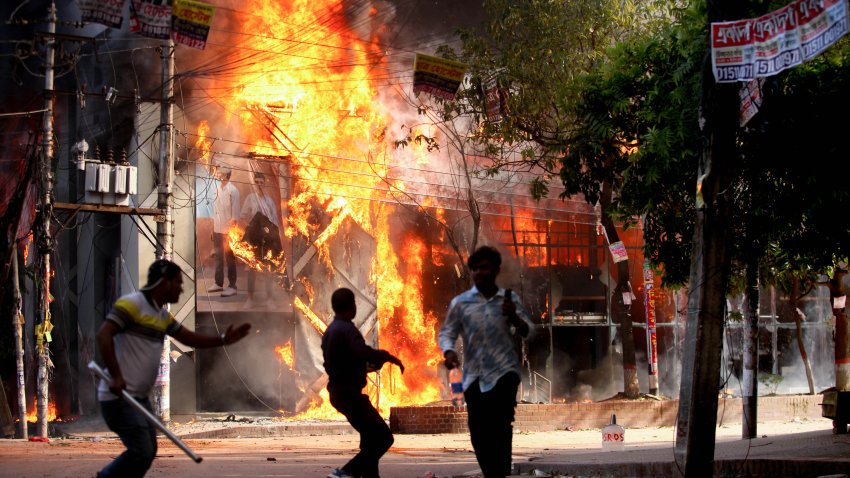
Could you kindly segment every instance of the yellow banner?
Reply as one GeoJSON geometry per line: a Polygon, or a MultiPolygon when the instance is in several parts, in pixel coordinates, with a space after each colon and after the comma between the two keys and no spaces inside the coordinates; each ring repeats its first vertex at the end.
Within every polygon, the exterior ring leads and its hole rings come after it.
{"type": "Polygon", "coordinates": [[[422,91],[441,98],[449,100],[453,99],[466,72],[467,65],[459,62],[417,53],[415,59],[413,93],[422,91]]]}
{"type": "Polygon", "coordinates": [[[215,11],[215,6],[195,0],[175,0],[172,9],[172,37],[174,41],[195,48],[204,49],[212,22],[215,11]]]}

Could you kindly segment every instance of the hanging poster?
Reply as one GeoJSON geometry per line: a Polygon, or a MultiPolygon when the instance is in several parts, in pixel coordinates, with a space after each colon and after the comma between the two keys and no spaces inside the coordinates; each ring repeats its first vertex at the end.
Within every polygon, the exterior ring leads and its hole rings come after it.
{"type": "Polygon", "coordinates": [[[130,7],[130,31],[147,37],[159,39],[167,39],[170,37],[172,14],[171,0],[131,0],[130,7]]]}
{"type": "Polygon", "coordinates": [[[172,13],[172,37],[175,42],[186,45],[190,47],[204,50],[215,11],[215,6],[196,0],[175,0],[172,13]]]}
{"type": "Polygon", "coordinates": [[[765,80],[763,77],[750,81],[742,85],[739,91],[740,106],[739,111],[739,123],[741,127],[745,126],[760,110],[763,100],[762,90],[765,80]]]}
{"type": "Polygon", "coordinates": [[[125,0],[78,0],[78,4],[81,12],[81,20],[84,22],[89,22],[98,23],[113,28],[120,28],[123,21],[123,13],[125,0]]]}
{"type": "Polygon", "coordinates": [[[485,101],[485,108],[487,120],[492,123],[497,124],[501,121],[506,110],[507,100],[507,90],[500,86],[497,78],[493,77],[485,83],[484,87],[485,101]]]}
{"type": "Polygon", "coordinates": [[[609,249],[612,255],[614,262],[616,263],[624,261],[628,259],[628,255],[624,244],[622,241],[618,241],[609,245],[609,249]]]}
{"type": "Polygon", "coordinates": [[[657,342],[656,315],[655,300],[656,290],[654,287],[654,273],[649,262],[645,259],[643,268],[644,282],[644,296],[647,330],[647,345],[649,372],[650,376],[657,375],[658,371],[657,342]]]}
{"type": "Polygon", "coordinates": [[[466,71],[467,65],[454,61],[417,53],[415,58],[414,71],[413,93],[425,92],[433,96],[449,100],[454,99],[466,71]]]}
{"type": "Polygon", "coordinates": [[[788,5],[758,18],[724,22],[711,23],[711,54],[713,71],[717,82],[728,82],[745,81],[774,75],[786,69],[800,64],[820,54],[850,30],[850,19],[848,15],[848,0],[797,0],[788,5]]]}

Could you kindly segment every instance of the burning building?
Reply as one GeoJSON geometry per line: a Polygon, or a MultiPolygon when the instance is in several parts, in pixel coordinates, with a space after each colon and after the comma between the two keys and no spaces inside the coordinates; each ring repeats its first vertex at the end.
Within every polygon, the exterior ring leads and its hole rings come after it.
{"type": "MultiPolygon", "coordinates": [[[[408,368],[404,376],[392,367],[371,376],[370,393],[385,416],[393,406],[424,405],[449,398],[436,337],[451,298],[470,285],[463,261],[475,245],[496,245],[505,257],[499,285],[517,290],[540,329],[534,342],[525,343],[522,399],[535,402],[601,400],[622,390],[620,323],[633,321],[642,391],[647,389],[647,365],[653,363],[647,343],[656,346],[661,394],[675,396],[686,300],[679,294],[644,282],[640,229],[620,231],[635,296],[616,297],[618,274],[607,239],[599,228],[600,212],[581,198],[556,199],[561,191],[553,186],[550,199],[532,200],[521,174],[482,175],[491,160],[456,133],[422,121],[416,109],[428,101],[410,96],[412,58],[417,49],[434,49],[426,37],[411,43],[393,42],[410,12],[401,13],[401,3],[318,1],[265,2],[256,0],[219,5],[206,52],[179,47],[176,98],[175,258],[188,274],[187,292],[172,311],[185,325],[207,331],[249,318],[257,333],[227,349],[194,351],[173,343],[171,377],[174,413],[201,411],[267,411],[288,417],[337,417],[325,401],[319,338],[331,317],[329,297],[341,285],[356,291],[359,309],[355,322],[369,342],[399,356],[408,368]],[[229,167],[244,206],[252,192],[271,200],[261,225],[241,218],[228,230],[227,243],[237,256],[236,295],[208,292],[216,279],[211,237],[218,168],[229,167]],[[657,336],[653,342],[644,301],[648,284],[653,286],[657,336]],[[631,315],[616,316],[613,304],[629,300],[631,315]],[[255,282],[249,303],[249,277],[255,282]]],[[[62,389],[59,413],[95,410],[89,380],[77,372],[95,356],[93,334],[115,297],[138,287],[154,249],[155,217],[117,217],[98,212],[62,217],[68,229],[58,234],[57,282],[69,287],[57,291],[53,314],[62,323],[56,385],[62,389]]],[[[134,207],[150,206],[155,200],[159,110],[156,42],[148,42],[124,55],[110,55],[118,68],[105,68],[93,54],[76,64],[78,85],[67,76],[57,88],[71,91],[59,106],[60,132],[84,138],[99,149],[128,149],[130,162],[140,170],[134,207]],[[90,89],[116,87],[117,103],[85,92],[90,89]]],[[[67,166],[57,172],[57,193],[70,203],[77,202],[84,191],[66,140],[56,153],[67,166]]],[[[776,358],[777,336],[786,337],[789,324],[772,315],[763,330],[776,358]]],[[[113,46],[128,40],[130,33],[97,32],[99,43],[113,46]]],[[[812,314],[811,341],[823,344],[822,315],[812,314]]]]}

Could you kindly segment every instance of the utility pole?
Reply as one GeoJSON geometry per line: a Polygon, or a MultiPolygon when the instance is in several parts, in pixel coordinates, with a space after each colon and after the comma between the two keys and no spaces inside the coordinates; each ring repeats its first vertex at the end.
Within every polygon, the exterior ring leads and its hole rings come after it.
{"type": "Polygon", "coordinates": [[[743,343],[742,362],[743,369],[741,382],[742,394],[742,439],[757,438],[758,383],[757,379],[758,371],[758,329],[760,293],[759,284],[758,261],[754,259],[756,254],[751,253],[747,266],[746,313],[742,330],[743,343]]]}
{"type": "MultiPolygon", "coordinates": [[[[677,468],[687,477],[711,476],[714,458],[721,356],[726,298],[725,294],[729,275],[729,252],[727,247],[729,236],[732,199],[731,181],[735,171],[736,147],[735,142],[738,123],[738,83],[715,83],[709,54],[705,56],[702,72],[702,90],[700,122],[705,141],[698,170],[696,216],[689,282],[689,299],[682,365],[676,439],[674,452],[677,468]]],[[[708,23],[739,19],[731,13],[742,7],[732,0],[707,1],[708,23]]]]}
{"type": "Polygon", "coordinates": [[[55,2],[51,2],[48,15],[48,32],[43,36],[45,43],[44,113],[42,127],[42,141],[39,158],[39,211],[36,230],[38,258],[35,282],[36,298],[36,352],[38,361],[37,382],[37,419],[36,436],[48,437],[48,431],[49,345],[52,326],[49,305],[51,269],[50,264],[53,245],[50,228],[50,224],[53,213],[53,173],[52,169],[53,147],[53,105],[55,38],[57,16],[55,2]]]}
{"type": "Polygon", "coordinates": [[[18,428],[17,437],[26,440],[28,437],[28,430],[26,416],[27,411],[25,381],[23,334],[23,315],[21,311],[22,301],[20,291],[18,263],[18,255],[17,242],[12,246],[12,271],[14,306],[14,329],[15,351],[17,382],[18,391],[17,398],[17,410],[18,428]]]}
{"type": "MultiPolygon", "coordinates": [[[[159,135],[160,133],[160,147],[158,179],[158,197],[157,206],[164,214],[157,217],[157,237],[156,254],[158,258],[172,259],[173,250],[173,220],[171,200],[174,171],[173,144],[173,115],[174,45],[173,40],[169,39],[164,41],[161,47],[162,75],[159,135]]],[[[153,406],[155,414],[164,422],[170,421],[170,339],[165,337],[159,370],[153,393],[154,402],[153,406]]]]}

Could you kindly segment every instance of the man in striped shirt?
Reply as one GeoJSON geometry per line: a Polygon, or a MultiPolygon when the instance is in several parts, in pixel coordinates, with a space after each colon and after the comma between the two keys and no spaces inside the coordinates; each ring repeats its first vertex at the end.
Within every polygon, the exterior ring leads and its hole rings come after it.
{"type": "Polygon", "coordinates": [[[463,371],[464,396],[467,406],[470,436],[477,460],[485,478],[503,478],[511,473],[512,432],[518,387],[521,375],[519,354],[515,346],[514,333],[527,339],[533,327],[526,311],[514,293],[496,286],[496,278],[500,271],[501,255],[495,248],[484,246],[477,249],[467,260],[474,284],[471,289],[455,297],[451,302],[445,323],[439,333],[438,342],[444,355],[446,368],[450,370],[461,365],[455,346],[458,337],[462,337],[464,354],[463,371]]]}
{"type": "Polygon", "coordinates": [[[157,453],[156,428],[146,421],[142,414],[121,398],[125,390],[150,411],[151,407],[148,396],[156,381],[166,334],[182,343],[197,348],[206,348],[233,344],[246,336],[251,326],[247,322],[235,327],[231,325],[219,334],[201,334],[182,327],[164,306],[170,303],[176,303],[183,290],[182,271],[178,265],[166,259],[158,259],[149,267],[147,284],[138,291],[120,297],[115,303],[100,327],[96,337],[110,381],[100,380],[98,387],[98,398],[104,420],[110,429],[118,435],[127,449],[97,474],[97,478],[133,478],[144,477],[157,453]]]}

